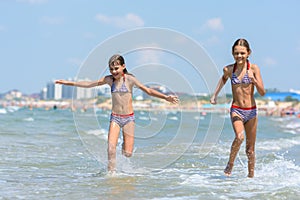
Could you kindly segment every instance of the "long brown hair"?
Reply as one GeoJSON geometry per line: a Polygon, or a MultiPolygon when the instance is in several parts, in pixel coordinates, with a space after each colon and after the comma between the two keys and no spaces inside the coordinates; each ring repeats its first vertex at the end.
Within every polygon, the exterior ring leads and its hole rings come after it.
{"type": "MultiPolygon", "coordinates": [[[[119,55],[120,54],[116,54],[112,56],[111,57],[109,60],[108,65],[110,66],[123,65],[125,64],[125,60],[124,60],[123,56],[119,55]]],[[[123,71],[124,73],[125,74],[129,74],[126,68],[125,67],[123,71]]]]}
{"type": "MultiPolygon", "coordinates": [[[[124,57],[118,54],[116,54],[112,56],[111,57],[109,60],[108,64],[110,67],[118,65],[124,65],[125,63],[125,59],[123,58],[124,57]]],[[[123,70],[123,73],[129,75],[134,76],[134,75],[128,72],[126,66],[123,70]]],[[[113,77],[113,81],[115,81],[114,79],[113,77]]]]}
{"type": "Polygon", "coordinates": [[[232,48],[232,54],[234,51],[235,46],[241,46],[246,47],[247,50],[250,54],[251,52],[250,46],[247,40],[242,38],[241,38],[237,40],[236,40],[233,45],[232,48]]]}

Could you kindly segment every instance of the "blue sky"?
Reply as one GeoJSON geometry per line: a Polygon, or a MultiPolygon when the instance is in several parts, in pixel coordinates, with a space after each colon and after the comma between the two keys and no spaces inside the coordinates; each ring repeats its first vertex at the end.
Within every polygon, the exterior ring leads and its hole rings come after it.
{"type": "MultiPolygon", "coordinates": [[[[135,0],[110,1],[96,0],[0,0],[0,55],[1,60],[0,87],[0,94],[12,89],[17,89],[28,94],[38,92],[50,81],[54,79],[63,79],[76,76],[83,62],[95,47],[107,39],[126,31],[138,28],[149,27],[155,27],[168,29],[180,32],[200,44],[211,58],[220,72],[225,65],[233,62],[231,47],[234,41],[239,38],[245,38],[249,41],[252,51],[250,62],[255,63],[260,67],[264,82],[266,88],[276,88],[282,91],[293,89],[300,90],[299,68],[300,64],[300,16],[299,12],[300,1],[294,0],[282,1],[278,0],[244,1],[224,0],[196,1],[171,1],[153,0],[149,1],[135,0]]],[[[195,87],[198,92],[206,92],[200,87],[195,87]]],[[[196,78],[190,84],[198,85],[196,78]]],[[[109,58],[98,58],[106,62],[109,58]]],[[[131,62],[126,64],[130,71],[131,62]]],[[[120,51],[117,46],[116,52],[120,51]]]]}

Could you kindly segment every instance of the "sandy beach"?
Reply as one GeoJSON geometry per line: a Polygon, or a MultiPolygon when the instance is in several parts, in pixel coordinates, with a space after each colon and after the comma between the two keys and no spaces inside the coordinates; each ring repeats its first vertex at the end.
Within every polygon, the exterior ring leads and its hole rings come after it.
{"type": "MultiPolygon", "coordinates": [[[[55,109],[69,109],[73,111],[79,111],[83,112],[88,109],[103,110],[111,110],[111,99],[107,99],[99,104],[96,99],[90,99],[74,100],[70,99],[64,100],[31,100],[25,100],[20,101],[12,100],[0,100],[0,106],[3,112],[12,110],[21,109],[19,108],[28,109],[35,109],[35,108],[48,110],[55,109]]],[[[189,100],[185,101],[181,101],[179,105],[174,105],[167,102],[163,100],[150,100],[135,100],[133,103],[135,110],[156,111],[167,110],[174,111],[197,112],[205,113],[218,112],[224,113],[229,111],[230,103],[223,103],[215,105],[211,105],[208,101],[202,100],[195,101],[189,100]]],[[[300,102],[293,102],[262,100],[256,100],[259,115],[270,116],[288,116],[295,115],[300,118],[300,102]]]]}

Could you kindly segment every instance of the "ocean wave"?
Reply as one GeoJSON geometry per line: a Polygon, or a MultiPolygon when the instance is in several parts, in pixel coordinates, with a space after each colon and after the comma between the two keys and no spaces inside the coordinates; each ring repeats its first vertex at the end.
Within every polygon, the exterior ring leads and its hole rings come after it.
{"type": "Polygon", "coordinates": [[[5,108],[0,108],[0,114],[7,114],[7,112],[5,108]]]}
{"type": "Polygon", "coordinates": [[[85,133],[88,135],[93,135],[105,140],[107,140],[107,133],[108,133],[106,129],[98,129],[94,130],[89,130],[85,133]]]}
{"type": "Polygon", "coordinates": [[[297,145],[300,145],[300,137],[295,137],[297,138],[284,138],[274,139],[270,139],[267,141],[260,141],[256,142],[256,149],[259,150],[263,150],[276,151],[291,148],[297,145]]]}
{"type": "Polygon", "coordinates": [[[291,122],[283,126],[281,126],[284,130],[285,128],[284,132],[286,132],[294,134],[300,133],[300,121],[294,121],[292,122],[291,122]]]}
{"type": "Polygon", "coordinates": [[[31,122],[34,121],[34,118],[30,117],[26,118],[22,119],[25,121],[31,122]]]}
{"type": "Polygon", "coordinates": [[[282,199],[285,193],[291,192],[294,193],[299,193],[298,190],[300,183],[300,167],[296,165],[293,161],[285,159],[283,156],[274,156],[268,160],[262,160],[263,158],[258,159],[254,178],[246,178],[247,172],[247,166],[235,165],[232,176],[226,177],[223,173],[223,166],[218,165],[218,163],[214,164],[215,166],[211,166],[205,169],[200,169],[197,171],[190,171],[190,173],[183,173],[179,176],[181,180],[180,185],[189,188],[198,188],[205,191],[213,191],[217,194],[222,195],[225,199],[248,198],[264,197],[269,197],[266,199],[274,199],[275,195],[278,199],[282,199]]]}

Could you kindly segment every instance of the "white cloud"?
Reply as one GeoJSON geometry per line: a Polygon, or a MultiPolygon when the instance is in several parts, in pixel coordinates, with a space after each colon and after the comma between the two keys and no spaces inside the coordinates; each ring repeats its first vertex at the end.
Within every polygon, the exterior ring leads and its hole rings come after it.
{"type": "Polygon", "coordinates": [[[152,50],[144,50],[138,53],[138,59],[136,61],[137,65],[142,65],[146,63],[158,63],[160,62],[160,58],[161,56],[159,52],[152,50]]]}
{"type": "Polygon", "coordinates": [[[212,30],[215,31],[222,31],[224,30],[224,26],[223,26],[221,18],[214,18],[207,20],[204,25],[203,28],[206,29],[212,30]]]}
{"type": "Polygon", "coordinates": [[[57,25],[59,25],[64,24],[64,20],[65,22],[64,18],[60,17],[53,17],[45,16],[41,18],[40,21],[42,24],[57,25]]]}
{"type": "Polygon", "coordinates": [[[141,27],[144,26],[144,21],[137,15],[130,13],[127,14],[127,15],[120,17],[122,16],[108,16],[100,14],[97,14],[95,18],[96,18],[96,20],[102,23],[109,24],[119,28],[126,29],[137,27],[141,27]]]}
{"type": "Polygon", "coordinates": [[[17,0],[15,1],[24,3],[35,4],[39,4],[46,3],[49,1],[47,0],[17,0]]]}

